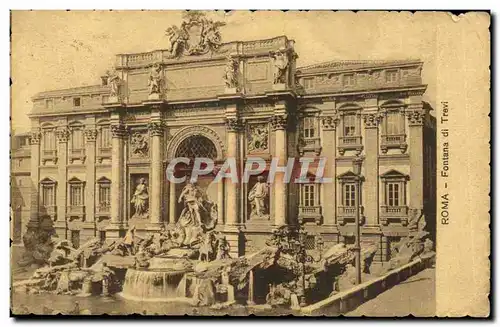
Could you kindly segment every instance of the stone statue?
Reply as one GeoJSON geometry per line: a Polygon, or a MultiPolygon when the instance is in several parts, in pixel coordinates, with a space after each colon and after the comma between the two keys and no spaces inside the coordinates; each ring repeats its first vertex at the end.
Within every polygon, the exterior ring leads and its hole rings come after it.
{"type": "Polygon", "coordinates": [[[214,234],[212,230],[205,235],[203,242],[200,248],[199,259],[200,261],[204,261],[208,262],[213,260],[213,254],[215,251],[216,239],[214,234]]]}
{"type": "Polygon", "coordinates": [[[158,64],[154,64],[151,68],[151,70],[148,83],[149,89],[149,94],[160,94],[161,92],[161,85],[162,81],[161,66],[158,64]]]}
{"type": "Polygon", "coordinates": [[[267,127],[257,126],[255,127],[250,129],[248,144],[248,153],[267,151],[268,147],[268,131],[267,127]]]}
{"type": "Polygon", "coordinates": [[[267,216],[266,200],[268,196],[269,192],[269,187],[265,181],[263,176],[257,176],[257,182],[254,186],[249,193],[248,198],[252,205],[251,217],[257,217],[261,218],[267,216]]]}
{"type": "Polygon", "coordinates": [[[138,185],[137,185],[131,201],[134,206],[135,212],[133,217],[144,217],[148,212],[149,199],[148,190],[146,183],[146,178],[141,178],[138,185]]]}
{"type": "Polygon", "coordinates": [[[148,155],[149,145],[147,139],[146,141],[146,136],[140,133],[135,133],[132,137],[131,142],[132,154],[136,156],[143,157],[147,157],[148,155]]]}
{"type": "Polygon", "coordinates": [[[280,51],[276,51],[278,52],[271,53],[271,55],[274,60],[274,74],[273,72],[274,79],[273,83],[276,84],[286,84],[286,74],[289,63],[288,55],[286,52],[284,53],[280,51]]]}
{"type": "Polygon", "coordinates": [[[234,58],[229,57],[225,68],[224,77],[226,88],[237,88],[238,86],[238,81],[237,77],[238,69],[238,61],[234,58]]]}
{"type": "Polygon", "coordinates": [[[179,203],[184,202],[184,207],[178,220],[176,225],[177,231],[176,241],[183,245],[191,246],[200,243],[202,238],[202,234],[207,231],[212,230],[215,226],[217,222],[217,208],[215,204],[207,198],[206,194],[196,183],[190,181],[183,189],[178,200],[179,203]]]}
{"type": "Polygon", "coordinates": [[[219,240],[217,248],[217,254],[216,259],[219,260],[231,258],[229,253],[230,251],[230,247],[229,243],[226,238],[226,236],[224,236],[219,239],[219,240]]]}
{"type": "Polygon", "coordinates": [[[170,57],[173,58],[180,56],[180,55],[183,51],[185,47],[188,36],[183,29],[179,29],[177,26],[173,25],[166,30],[166,34],[169,39],[170,45],[170,57]]]}
{"type": "Polygon", "coordinates": [[[107,83],[110,87],[110,97],[117,97],[119,92],[119,88],[120,80],[119,76],[114,72],[109,72],[108,70],[107,75],[107,83]]]}

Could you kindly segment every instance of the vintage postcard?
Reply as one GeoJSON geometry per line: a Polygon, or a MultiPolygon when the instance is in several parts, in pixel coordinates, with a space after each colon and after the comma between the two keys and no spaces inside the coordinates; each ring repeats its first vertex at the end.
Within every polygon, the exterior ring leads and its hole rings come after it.
{"type": "Polygon", "coordinates": [[[129,315],[262,315],[404,317],[488,317],[490,313],[490,197],[489,141],[490,137],[490,13],[471,12],[457,16],[449,12],[217,11],[11,11],[11,39],[11,315],[129,315]]]}

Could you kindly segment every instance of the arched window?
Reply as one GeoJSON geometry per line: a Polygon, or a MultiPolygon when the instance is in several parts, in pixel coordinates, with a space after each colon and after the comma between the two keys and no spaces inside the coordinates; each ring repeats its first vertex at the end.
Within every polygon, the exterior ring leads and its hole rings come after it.
{"type": "Polygon", "coordinates": [[[215,146],[211,140],[206,137],[200,135],[196,135],[187,138],[180,143],[176,151],[176,157],[183,157],[191,159],[203,157],[205,158],[216,159],[217,157],[217,151],[215,146]]]}

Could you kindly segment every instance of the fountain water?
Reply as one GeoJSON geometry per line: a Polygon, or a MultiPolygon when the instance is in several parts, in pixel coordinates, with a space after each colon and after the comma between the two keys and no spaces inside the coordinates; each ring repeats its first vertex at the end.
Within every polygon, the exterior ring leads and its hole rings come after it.
{"type": "Polygon", "coordinates": [[[120,295],[124,298],[137,301],[152,301],[156,302],[160,301],[164,301],[168,302],[173,301],[181,301],[186,300],[186,289],[187,283],[186,278],[186,272],[182,271],[162,270],[140,270],[129,268],[126,274],[122,292],[120,295]]]}

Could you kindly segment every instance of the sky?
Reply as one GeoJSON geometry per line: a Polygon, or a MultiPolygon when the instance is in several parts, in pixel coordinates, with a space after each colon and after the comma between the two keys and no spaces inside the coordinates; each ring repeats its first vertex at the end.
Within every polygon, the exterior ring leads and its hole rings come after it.
{"type": "MultiPolygon", "coordinates": [[[[99,84],[101,75],[113,67],[115,55],[121,53],[135,53],[170,48],[165,32],[170,25],[179,25],[182,21],[182,12],[176,11],[14,11],[12,15],[11,56],[11,111],[12,127],[17,133],[30,130],[28,114],[32,107],[31,97],[42,91],[99,84]]],[[[221,30],[223,42],[256,40],[285,35],[296,41],[295,48],[298,55],[297,66],[303,66],[331,60],[374,60],[419,59],[425,63],[422,74],[424,84],[429,85],[423,99],[435,107],[436,85],[435,75],[436,60],[436,24],[425,14],[371,12],[341,12],[319,11],[301,12],[261,11],[252,13],[248,11],[217,12],[211,11],[206,14],[211,19],[223,21],[227,24],[221,30]]],[[[440,13],[442,19],[447,14],[440,13]]]]}

